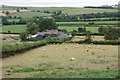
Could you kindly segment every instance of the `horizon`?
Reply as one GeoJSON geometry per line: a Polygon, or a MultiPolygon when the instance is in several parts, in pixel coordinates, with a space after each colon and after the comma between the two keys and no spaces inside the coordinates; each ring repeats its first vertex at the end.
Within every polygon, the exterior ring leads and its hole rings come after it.
{"type": "Polygon", "coordinates": [[[111,0],[100,0],[102,1],[98,0],[100,1],[96,0],[92,0],[92,2],[89,0],[83,0],[85,1],[81,0],[82,1],[78,0],[70,0],[72,1],[66,0],[56,0],[58,1],[52,0],[43,0],[45,1],[39,0],[35,0],[37,1],[32,0],[26,1],[28,0],[20,0],[22,1],[14,0],[6,0],[8,1],[2,0],[0,3],[2,5],[12,6],[16,6],[31,7],[77,7],[92,6],[96,6],[109,5],[109,6],[118,4],[119,2],[119,0],[113,0],[115,1],[111,0]]]}

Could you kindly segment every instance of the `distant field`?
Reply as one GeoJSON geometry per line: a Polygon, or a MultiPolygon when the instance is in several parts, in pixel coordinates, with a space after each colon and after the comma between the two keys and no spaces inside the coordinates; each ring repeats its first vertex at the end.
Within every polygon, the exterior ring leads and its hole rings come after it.
{"type": "Polygon", "coordinates": [[[118,24],[118,21],[90,21],[88,22],[56,22],[56,24],[88,24],[90,22],[94,22],[94,24],[118,24]]]}
{"type": "Polygon", "coordinates": [[[69,9],[61,11],[65,14],[66,13],[69,15],[75,15],[86,14],[96,13],[100,12],[98,13],[109,12],[117,12],[119,10],[115,9],[100,9],[86,8],[76,8],[72,9],[69,9]]]}
{"type": "Polygon", "coordinates": [[[11,33],[20,33],[26,31],[27,26],[25,25],[10,25],[6,26],[0,27],[1,30],[2,28],[2,32],[6,32],[7,33],[9,31],[11,31],[11,33]]]}
{"type": "Polygon", "coordinates": [[[14,21],[17,22],[21,19],[6,19],[10,22],[14,21]]]}
{"type": "MultiPolygon", "coordinates": [[[[78,30],[79,26],[61,26],[57,27],[60,29],[64,29],[68,31],[78,30]]],[[[98,28],[100,27],[86,27],[87,32],[88,31],[91,31],[93,33],[98,33],[98,28]]]]}
{"type": "Polygon", "coordinates": [[[48,11],[52,12],[55,11],[61,11],[71,9],[75,9],[71,7],[28,7],[29,10],[36,10],[34,11],[40,10],[41,12],[48,11]]]}
{"type": "Polygon", "coordinates": [[[32,18],[33,16],[37,16],[42,17],[40,16],[45,17],[51,17],[51,14],[42,13],[38,12],[21,12],[19,13],[14,13],[10,14],[12,17],[17,16],[17,17],[28,18],[32,18]]]}

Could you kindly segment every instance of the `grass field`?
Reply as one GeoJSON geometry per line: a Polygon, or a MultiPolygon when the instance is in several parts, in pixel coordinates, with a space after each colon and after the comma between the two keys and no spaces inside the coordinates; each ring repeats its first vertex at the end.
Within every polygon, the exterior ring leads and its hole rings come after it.
{"type": "Polygon", "coordinates": [[[79,44],[81,45],[73,44],[66,44],[60,45],[62,44],[59,44],[55,45],[49,45],[38,48],[28,51],[24,53],[9,57],[10,58],[3,58],[2,61],[2,65],[3,70],[2,74],[3,78],[113,78],[118,77],[118,46],[109,45],[95,45],[79,44]],[[74,57],[75,59],[74,61],[70,61],[70,57],[71,58],[74,57]],[[86,49],[88,49],[88,46],[92,46],[91,47],[87,53],[86,49]],[[75,48],[75,46],[79,46],[79,48],[75,48]],[[67,45],[67,50],[65,50],[65,48],[67,45]],[[96,48],[99,46],[100,46],[100,49],[96,48]],[[43,49],[46,49],[46,51],[43,51],[43,49]],[[105,50],[102,49],[105,48],[105,50]]]}
{"type": "Polygon", "coordinates": [[[98,13],[109,12],[117,12],[119,10],[115,9],[101,9],[87,8],[73,8],[75,9],[71,9],[63,10],[63,13],[68,13],[68,15],[75,15],[86,14],[97,13],[100,12],[98,13]]]}
{"type": "Polygon", "coordinates": [[[25,25],[10,25],[6,26],[0,27],[1,30],[2,28],[2,32],[6,32],[6,34],[9,30],[11,33],[20,33],[26,31],[27,26],[25,25]]]}
{"type": "MultiPolygon", "coordinates": [[[[78,30],[79,26],[58,26],[58,29],[64,29],[68,31],[78,30]]],[[[91,31],[93,33],[98,33],[98,28],[100,27],[85,27],[87,31],[91,31]]]]}
{"type": "Polygon", "coordinates": [[[117,26],[118,22],[119,21],[90,21],[88,22],[56,22],[56,24],[89,24],[89,22],[94,22],[94,24],[102,24],[100,25],[105,24],[110,24],[108,25],[112,24],[116,24],[117,26]]]}
{"type": "MultiPolygon", "coordinates": [[[[94,41],[104,41],[104,39],[105,41],[104,36],[93,36],[95,37],[91,36],[91,39],[94,41]]],[[[74,36],[74,38],[72,38],[72,41],[76,41],[85,40],[85,36],[74,36]]]]}
{"type": "Polygon", "coordinates": [[[26,12],[14,13],[10,14],[12,17],[17,16],[17,17],[28,18],[32,18],[33,16],[46,17],[51,17],[51,14],[43,13],[37,12],[33,12],[29,11],[31,12],[26,12]]]}
{"type": "Polygon", "coordinates": [[[14,21],[17,22],[21,19],[6,19],[10,22],[14,21]]]}

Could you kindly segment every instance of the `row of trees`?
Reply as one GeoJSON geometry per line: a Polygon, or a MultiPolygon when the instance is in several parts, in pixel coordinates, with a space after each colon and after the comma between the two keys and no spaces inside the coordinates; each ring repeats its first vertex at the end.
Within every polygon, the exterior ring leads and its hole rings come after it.
{"type": "Polygon", "coordinates": [[[16,22],[17,21],[8,21],[6,17],[2,17],[2,25],[11,25],[22,24],[26,24],[27,22],[27,21],[22,19],[21,17],[20,20],[16,22]]]}

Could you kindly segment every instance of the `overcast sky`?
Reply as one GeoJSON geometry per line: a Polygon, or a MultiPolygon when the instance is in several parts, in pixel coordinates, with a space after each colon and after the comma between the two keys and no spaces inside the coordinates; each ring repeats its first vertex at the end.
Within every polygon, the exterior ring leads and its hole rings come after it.
{"type": "Polygon", "coordinates": [[[26,6],[41,7],[79,7],[90,6],[94,6],[109,5],[113,5],[118,4],[118,3],[120,0],[0,0],[0,4],[8,5],[17,6],[26,6]]]}

